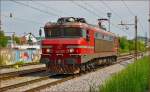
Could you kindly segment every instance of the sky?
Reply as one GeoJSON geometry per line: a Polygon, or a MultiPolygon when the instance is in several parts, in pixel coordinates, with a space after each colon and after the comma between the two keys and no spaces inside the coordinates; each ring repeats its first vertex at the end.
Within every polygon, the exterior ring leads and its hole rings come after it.
{"type": "MultiPolygon", "coordinates": [[[[65,0],[44,0],[46,1],[38,0],[16,0],[12,1],[6,0],[0,0],[1,12],[0,10],[2,29],[6,32],[7,36],[12,34],[7,32],[15,32],[15,34],[19,36],[23,36],[25,34],[30,32],[34,34],[35,36],[39,36],[38,33],[40,27],[44,27],[45,24],[50,21],[52,22],[56,22],[59,17],[66,17],[70,16],[77,17],[82,17],[84,18],[91,24],[97,25],[97,19],[104,18],[108,18],[106,13],[110,12],[112,13],[111,18],[111,29],[110,31],[120,36],[126,36],[130,39],[134,38],[134,26],[121,26],[117,24],[120,24],[121,20],[125,23],[134,24],[134,16],[138,16],[138,35],[141,36],[148,36],[148,17],[149,11],[148,0],[131,0],[133,1],[127,0],[114,0],[110,1],[106,0],[93,0],[95,1],[86,0],[82,1],[82,0],[73,1],[65,0]],[[13,17],[9,17],[11,12],[12,16],[13,17]]],[[[108,29],[108,24],[109,23],[105,22],[105,25],[108,29]]]]}

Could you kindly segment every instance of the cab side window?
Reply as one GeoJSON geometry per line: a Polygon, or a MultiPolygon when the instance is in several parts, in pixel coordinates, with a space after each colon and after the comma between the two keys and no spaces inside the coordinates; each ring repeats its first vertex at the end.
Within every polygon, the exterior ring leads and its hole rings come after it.
{"type": "Polygon", "coordinates": [[[82,37],[85,38],[86,38],[86,29],[82,29],[82,37]]]}

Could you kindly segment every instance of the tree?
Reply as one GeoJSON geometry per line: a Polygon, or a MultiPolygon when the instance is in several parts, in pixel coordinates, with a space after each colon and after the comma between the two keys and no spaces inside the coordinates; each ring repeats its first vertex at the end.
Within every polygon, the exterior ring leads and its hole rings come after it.
{"type": "Polygon", "coordinates": [[[5,36],[4,31],[0,30],[0,47],[6,47],[8,42],[8,38],[5,36]]]}
{"type": "MultiPolygon", "coordinates": [[[[119,38],[120,46],[119,50],[122,54],[124,52],[128,52],[135,51],[135,39],[131,40],[129,40],[125,37],[121,37],[119,38]]],[[[145,51],[146,49],[144,42],[145,41],[138,40],[137,43],[137,47],[138,51],[145,51]]]]}
{"type": "Polygon", "coordinates": [[[123,52],[128,52],[129,50],[129,43],[126,37],[121,37],[119,38],[120,44],[120,51],[123,52]]]}
{"type": "Polygon", "coordinates": [[[4,31],[0,30],[0,37],[4,36],[4,31]]]}
{"type": "Polygon", "coordinates": [[[14,36],[14,39],[13,39],[17,44],[21,44],[20,39],[18,36],[14,36]]]}

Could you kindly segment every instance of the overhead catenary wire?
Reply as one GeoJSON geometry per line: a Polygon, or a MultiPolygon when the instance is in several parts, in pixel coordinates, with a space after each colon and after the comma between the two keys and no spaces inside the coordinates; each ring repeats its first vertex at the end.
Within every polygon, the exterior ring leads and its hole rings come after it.
{"type": "MultiPolygon", "coordinates": [[[[86,7],[84,7],[83,5],[77,3],[78,5],[77,6],[79,6],[81,8],[87,11],[87,12],[89,12],[90,14],[93,14],[95,16],[99,17],[99,15],[95,13],[95,11],[92,11],[92,10],[86,7]]],[[[111,9],[111,7],[109,5],[107,5],[107,3],[105,3],[103,0],[102,2],[104,2],[106,5],[105,5],[107,8],[110,9],[110,11],[111,11],[120,18],[121,18],[120,15],[119,15],[113,9],[111,9]],[[108,6],[108,7],[107,6],[108,6]],[[113,10],[113,11],[112,10],[113,10]]],[[[15,1],[16,3],[17,1],[14,0],[11,0],[11,1],[15,1]]],[[[27,5],[28,8],[28,4],[24,5],[25,3],[23,5],[26,6],[27,5]]],[[[35,10],[40,8],[35,7],[36,9],[35,10]]],[[[115,25],[117,27],[115,24],[111,23],[114,26],[115,25]]],[[[58,14],[56,14],[57,16],[60,16],[58,14]]],[[[22,3],[22,2],[19,2],[19,3],[22,3]]],[[[44,10],[45,12],[48,12],[44,10]]],[[[50,13],[47,13],[47,14],[50,14],[50,13]]],[[[21,6],[22,4],[20,4],[21,6]]],[[[88,5],[90,5],[89,3],[88,5]]],[[[31,6],[30,4],[29,6],[31,6]]],[[[29,7],[30,9],[31,7],[29,7]]],[[[40,10],[42,10],[41,8],[40,10]]],[[[120,29],[120,27],[118,27],[120,29]]],[[[124,30],[123,32],[125,32],[124,30]]],[[[95,10],[94,8],[92,7],[95,10]]],[[[55,16],[55,15],[52,15],[55,16]]],[[[101,0],[100,0],[101,1],[101,0]]],[[[73,2],[74,2],[74,1],[73,2]]],[[[37,2],[36,2],[37,3],[37,2]]],[[[76,2],[75,2],[76,3],[76,2]]],[[[42,5],[43,6],[43,5],[42,5]]],[[[91,5],[92,6],[92,5],[91,5]]],[[[33,6],[32,6],[33,7],[33,6]]],[[[90,6],[89,6],[90,7],[90,6]]],[[[38,10],[39,11],[39,10],[38,10]]],[[[41,11],[40,11],[41,12],[41,11]]],[[[44,13],[44,12],[43,12],[44,13]]],[[[54,14],[55,14],[55,13],[54,14]]]]}
{"type": "Polygon", "coordinates": [[[124,0],[121,0],[123,3],[125,7],[126,7],[130,14],[135,16],[135,15],[128,6],[125,2],[124,0]]]}
{"type": "Polygon", "coordinates": [[[53,7],[47,5],[43,3],[37,2],[33,0],[29,0],[36,4],[41,5],[43,7],[48,8],[46,9],[51,9],[53,11],[65,14],[66,16],[66,12],[59,10],[53,7]]]}
{"type": "MultiPolygon", "coordinates": [[[[121,20],[122,20],[122,17],[115,12],[108,4],[103,1],[105,0],[99,0],[102,4],[114,14],[121,20]]],[[[126,31],[124,31],[120,28],[121,27],[115,26],[119,28],[117,29],[120,29],[125,33],[128,35],[129,35],[131,34],[126,31]]],[[[113,23],[110,24],[115,25],[113,23]]]]}
{"type": "Polygon", "coordinates": [[[19,2],[15,0],[9,0],[20,5],[22,5],[30,8],[38,11],[46,14],[51,15],[57,17],[55,16],[59,17],[60,17],[60,16],[54,13],[40,9],[41,8],[34,7],[30,5],[20,2],[19,2]]]}
{"type": "MultiPolygon", "coordinates": [[[[122,20],[122,17],[115,12],[109,5],[102,0],[98,0],[107,8],[114,14],[122,20]]],[[[117,27],[117,28],[122,30],[120,27],[116,26],[115,26],[116,25],[111,22],[112,25],[116,27],[117,27]]],[[[131,35],[126,31],[122,31],[125,33],[129,35],[131,35]]]]}
{"type": "Polygon", "coordinates": [[[100,16],[91,10],[85,7],[80,4],[75,2],[76,1],[70,1],[79,7],[85,10],[89,13],[95,16],[100,17],[100,16]]]}
{"type": "MultiPolygon", "coordinates": [[[[135,15],[125,2],[124,0],[121,0],[124,5],[127,9],[130,14],[131,15],[136,16],[136,13],[135,15]]],[[[144,28],[140,20],[138,19],[140,25],[143,32],[144,32],[144,28]]]]}
{"type": "Polygon", "coordinates": [[[115,12],[108,4],[103,1],[105,0],[99,0],[102,4],[106,6],[110,11],[122,20],[122,17],[115,12]]]}
{"type": "MultiPolygon", "coordinates": [[[[120,30],[120,29],[123,30],[122,29],[111,22],[112,26],[113,26],[120,30]]],[[[84,1],[81,1],[85,4],[90,6],[89,7],[93,8],[94,9],[96,8],[90,7],[93,5],[90,5],[84,1]]],[[[123,31],[125,33],[129,35],[131,35],[125,31],[123,31]]],[[[93,13],[91,11],[87,10],[89,13],[93,13]]],[[[98,16],[100,15],[95,15],[94,13],[94,16],[98,16]]],[[[109,8],[110,9],[112,10],[113,9],[109,8]]],[[[108,6],[108,5],[107,4],[107,6],[108,6]]],[[[79,7],[80,7],[80,6],[79,5],[79,7]]],[[[81,8],[82,8],[82,7],[81,6],[81,8]]],[[[115,11],[113,11],[113,12],[114,12],[115,11]]],[[[121,18],[121,17],[120,16],[120,18],[121,18]]]]}
{"type": "Polygon", "coordinates": [[[84,0],[84,4],[88,6],[89,7],[90,7],[94,10],[96,11],[97,10],[97,12],[106,13],[104,12],[103,12],[99,9],[97,9],[94,7],[90,4],[85,1],[84,0]]]}

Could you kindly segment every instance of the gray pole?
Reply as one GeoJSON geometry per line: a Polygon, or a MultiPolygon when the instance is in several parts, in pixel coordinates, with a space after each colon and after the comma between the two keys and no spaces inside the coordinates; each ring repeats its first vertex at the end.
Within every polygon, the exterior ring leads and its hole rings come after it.
{"type": "MultiPolygon", "coordinates": [[[[2,28],[1,27],[2,24],[1,24],[1,18],[0,18],[0,32],[2,28]]],[[[1,16],[0,16],[1,17],[1,16]]]]}
{"type": "Polygon", "coordinates": [[[110,31],[110,16],[109,18],[109,33],[110,31]]]}
{"type": "Polygon", "coordinates": [[[109,20],[109,33],[111,31],[110,28],[110,23],[111,13],[109,12],[108,11],[107,16],[109,18],[108,22],[109,20]]]}
{"type": "MultiPolygon", "coordinates": [[[[2,18],[1,18],[1,14],[0,14],[0,31],[2,31],[2,18]]],[[[1,1],[0,1],[0,5],[1,5],[1,1]]],[[[1,12],[1,9],[0,9],[0,12],[1,12]]],[[[0,8],[1,8],[1,7],[0,8]]]]}
{"type": "Polygon", "coordinates": [[[149,51],[149,56],[150,54],[150,0],[149,1],[149,37],[148,41],[149,49],[148,47],[149,51]]]}
{"type": "Polygon", "coordinates": [[[137,46],[137,16],[135,16],[135,60],[137,60],[137,54],[138,52],[137,49],[138,51],[137,46]]]}
{"type": "Polygon", "coordinates": [[[1,14],[0,17],[0,31],[2,31],[2,25],[1,14]]]}

